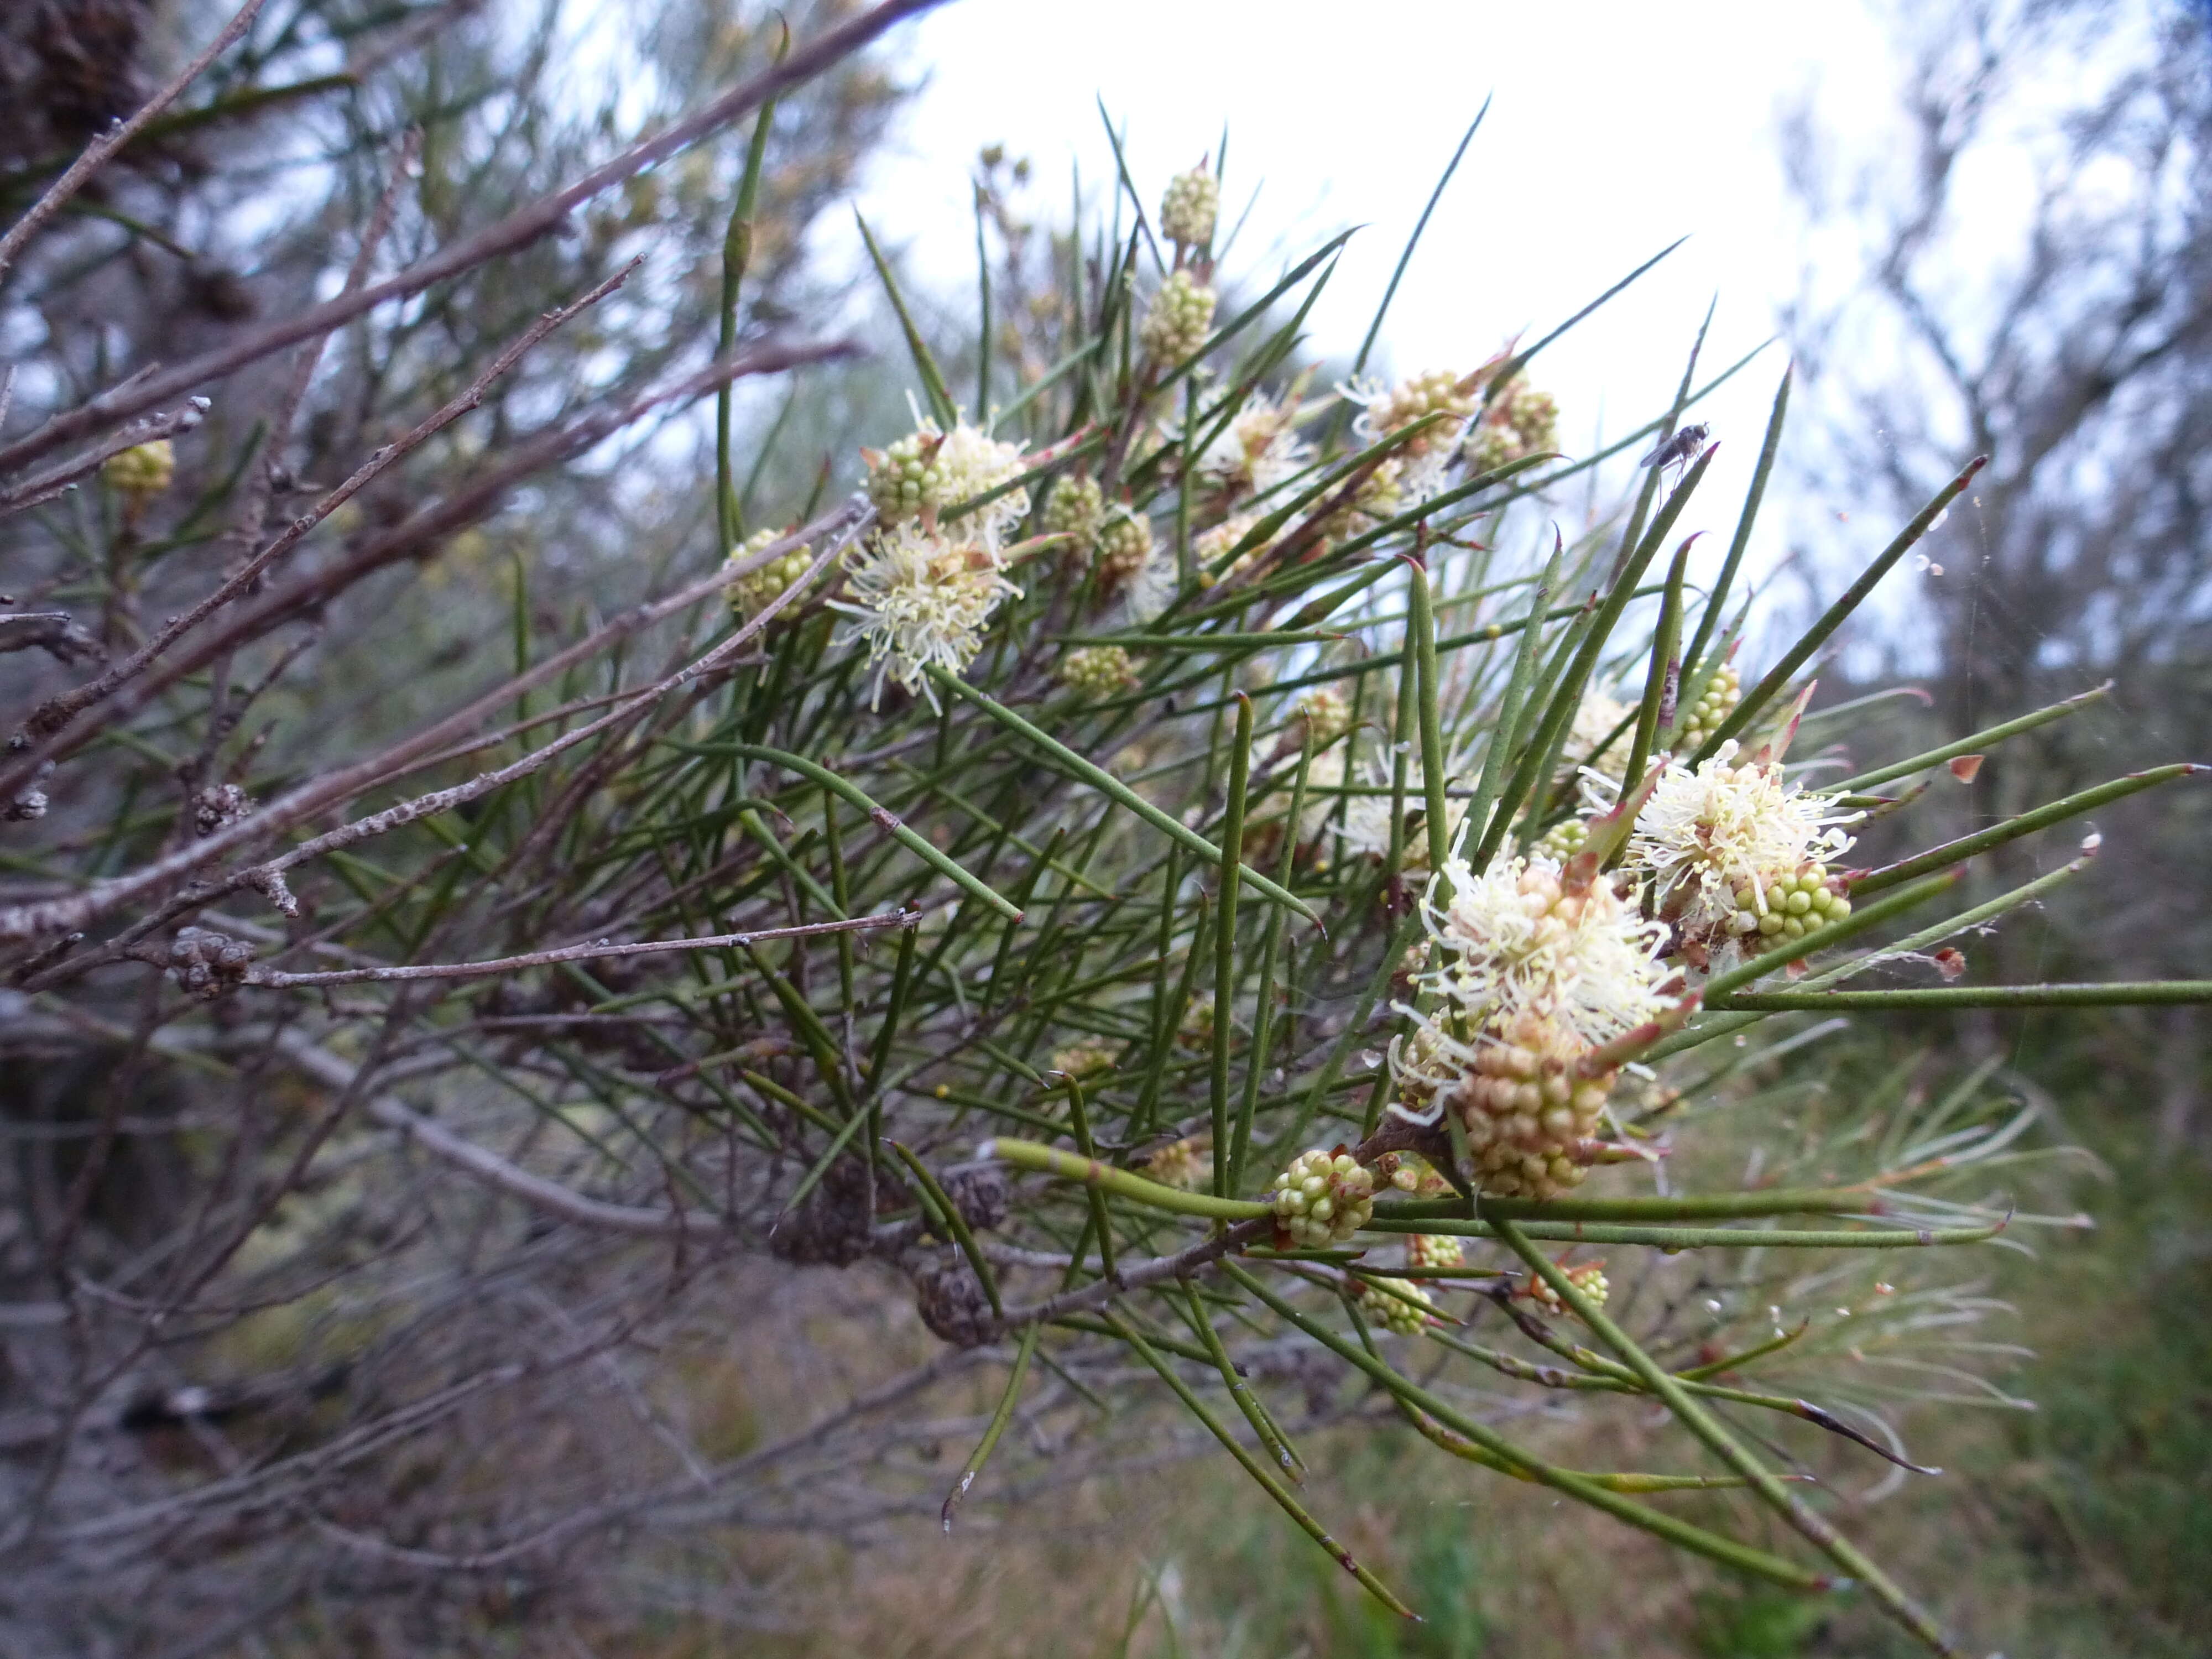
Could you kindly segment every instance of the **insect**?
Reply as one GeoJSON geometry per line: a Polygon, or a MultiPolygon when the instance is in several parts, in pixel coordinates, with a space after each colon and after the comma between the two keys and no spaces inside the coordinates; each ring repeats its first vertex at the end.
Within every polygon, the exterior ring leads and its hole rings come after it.
{"type": "Polygon", "coordinates": [[[1705,422],[1682,428],[1656,447],[1638,463],[1639,467],[1667,467],[1684,465],[1704,447],[1710,436],[1710,426],[1705,422]]]}

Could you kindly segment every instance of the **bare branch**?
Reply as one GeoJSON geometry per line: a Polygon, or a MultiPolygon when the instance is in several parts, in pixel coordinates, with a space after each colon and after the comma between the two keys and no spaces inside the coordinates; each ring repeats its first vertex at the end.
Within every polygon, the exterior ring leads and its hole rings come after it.
{"type": "Polygon", "coordinates": [[[58,732],[15,754],[0,777],[0,792],[21,787],[43,761],[65,756],[96,737],[114,720],[137,713],[161,691],[244,641],[259,636],[295,612],[307,611],[371,572],[489,514],[522,479],[586,450],[663,404],[695,399],[733,379],[852,356],[858,348],[842,341],[817,345],[769,347],[710,366],[672,386],[642,393],[630,402],[519,445],[507,464],[486,474],[461,494],[422,511],[328,568],[268,594],[250,609],[236,614],[224,629],[149,674],[118,705],[121,711],[94,720],[88,710],[58,732]]]}
{"type": "Polygon", "coordinates": [[[129,119],[113,126],[93,142],[4,236],[0,236],[0,277],[4,276],[40,228],[103,167],[191,85],[250,27],[265,0],[247,0],[208,46],[129,119]]]}
{"type": "Polygon", "coordinates": [[[90,451],[44,473],[25,479],[11,489],[0,489],[0,514],[24,510],[52,500],[97,470],[110,459],[137,446],[197,428],[210,406],[207,398],[194,397],[179,408],[130,423],[90,451]]]}
{"type": "Polygon", "coordinates": [[[604,943],[562,947],[477,963],[414,964],[300,973],[255,969],[247,974],[246,984],[277,988],[416,980],[452,980],[499,976],[562,963],[667,954],[689,951],[743,948],[767,941],[915,926],[921,913],[902,911],[835,921],[696,938],[617,945],[604,943]]]}
{"type": "Polygon", "coordinates": [[[486,390],[532,348],[564,323],[621,287],[642,260],[635,260],[572,303],[546,313],[501,351],[465,390],[396,441],[375,452],[356,472],[282,532],[250,560],[195,605],[167,623],[139,651],[106,672],[42,704],[25,720],[25,730],[35,737],[48,734],[81,712],[106,699],[165,653],[177,640],[225,604],[247,590],[268,568],[380,475],[459,417],[480,406],[486,390]]]}
{"type": "Polygon", "coordinates": [[[8,471],[118,419],[129,417],[301,340],[336,328],[392,299],[405,297],[528,245],[556,228],[573,210],[596,195],[719,130],[862,49],[893,25],[942,4],[945,0],[884,0],[884,3],[787,55],[779,64],[564,187],[518,210],[497,223],[385,281],[301,311],[134,386],[97,397],[0,451],[0,472],[8,471]]]}

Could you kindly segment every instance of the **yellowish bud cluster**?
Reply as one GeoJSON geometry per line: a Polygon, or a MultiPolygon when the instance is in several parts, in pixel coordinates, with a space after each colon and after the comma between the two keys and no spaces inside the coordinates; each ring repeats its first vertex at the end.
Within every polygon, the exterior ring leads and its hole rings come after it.
{"type": "Polygon", "coordinates": [[[1535,850],[1563,865],[1588,842],[1589,826],[1586,821],[1579,818],[1570,818],[1553,826],[1535,844],[1535,850]]]}
{"type": "Polygon", "coordinates": [[[1574,1156],[1578,1144],[1594,1135],[1615,1073],[1585,1078],[1578,1069],[1589,1045],[1534,1010],[1514,1014],[1497,1038],[1479,1047],[1471,1073],[1455,1091],[1454,1102],[1466,1127],[1469,1152],[1484,1191],[1502,1195],[1547,1198],[1580,1183],[1587,1171],[1574,1156]]]}
{"type": "Polygon", "coordinates": [[[1231,580],[1253,567],[1280,538],[1264,538],[1240,553],[1218,575],[1212,568],[1237,547],[1260,520],[1257,514],[1237,514],[1195,535],[1192,543],[1194,559],[1199,569],[1199,581],[1201,587],[1211,587],[1219,581],[1231,580]]]}
{"type": "Polygon", "coordinates": [[[1140,327],[1142,343],[1153,357],[1165,363],[1177,362],[1196,353],[1205,343],[1211,330],[1217,302],[1216,292],[1187,270],[1180,268],[1170,273],[1153,300],[1140,327]]]}
{"type": "Polygon", "coordinates": [[[1737,708],[1741,697],[1740,678],[1733,665],[1723,663],[1715,672],[1695,704],[1680,712],[1674,741],[1676,752],[1685,755],[1694,754],[1737,708]]]}
{"type": "Polygon", "coordinates": [[[1363,1314],[1382,1326],[1388,1334],[1401,1335],[1417,1335],[1435,1319],[1436,1304],[1425,1292],[1409,1281],[1394,1277],[1373,1281],[1362,1281],[1360,1304],[1363,1314]]]}
{"type": "Polygon", "coordinates": [[[1367,405],[1366,423],[1378,438],[1397,431],[1431,414],[1442,413],[1449,418],[1433,423],[1395,453],[1413,459],[1451,449],[1464,429],[1465,419],[1479,407],[1480,399],[1467,378],[1441,368],[1415,376],[1375,397],[1367,405]]]}
{"type": "MultiPolygon", "coordinates": [[[[755,615],[786,591],[804,574],[812,560],[807,548],[803,544],[747,574],[732,579],[726,591],[733,611],[744,618],[755,615]]],[[[763,550],[787,532],[769,527],[753,533],[732,554],[726,567],[732,568],[763,550]]]]}
{"type": "Polygon", "coordinates": [[[919,514],[925,508],[945,506],[945,471],[937,462],[945,441],[943,435],[927,426],[892,443],[882,454],[880,461],[871,460],[866,486],[869,497],[884,523],[895,523],[919,514]]]}
{"type": "Polygon", "coordinates": [[[1087,562],[1094,551],[1097,535],[1106,510],[1103,491],[1097,481],[1085,473],[1060,478],[1053,489],[1042,515],[1042,528],[1046,533],[1065,533],[1075,538],[1069,549],[1079,561],[1087,562]]]}
{"type": "Polygon", "coordinates": [[[1212,240],[1218,218],[1219,194],[1218,183],[1202,164],[1172,179],[1163,197],[1160,216],[1163,232],[1170,240],[1191,247],[1202,247],[1212,240]]]}
{"type": "Polygon", "coordinates": [[[1557,404],[1552,395],[1534,389],[1519,377],[1493,403],[1464,449],[1469,466],[1477,473],[1492,471],[1533,453],[1550,452],[1557,448],[1557,404]]]}
{"type": "Polygon", "coordinates": [[[167,489],[173,481],[175,468],[173,447],[169,439],[161,439],[137,445],[109,457],[101,465],[101,475],[110,487],[128,495],[146,498],[167,489]]]}
{"type": "Polygon", "coordinates": [[[1272,1203],[1279,1225],[1303,1247],[1322,1248],[1349,1240],[1372,1216],[1374,1176],[1347,1153],[1334,1153],[1316,1148],[1302,1154],[1275,1181],[1272,1203]]]}
{"type": "Polygon", "coordinates": [[[1408,1237],[1406,1247],[1406,1265],[1408,1271],[1439,1271],[1459,1267],[1464,1261],[1464,1249],[1461,1240],[1453,1235],[1413,1235],[1408,1237]]]}
{"type": "Polygon", "coordinates": [[[1087,1035],[1054,1053],[1051,1060],[1052,1069],[1083,1082],[1115,1069],[1116,1045],[1105,1037],[1096,1035],[1087,1035]]]}
{"type": "Polygon", "coordinates": [[[1352,710],[1344,696],[1327,687],[1311,689],[1300,697],[1296,707],[1296,716],[1317,751],[1340,739],[1352,727],[1352,710]]]}
{"type": "Polygon", "coordinates": [[[1137,688],[1141,679],[1127,651],[1117,645],[1080,647],[1067,653],[1058,665],[1057,676],[1062,684],[1087,701],[1098,701],[1137,688]]]}
{"type": "Polygon", "coordinates": [[[1126,585],[1143,569],[1150,559],[1155,544],[1149,520],[1126,506],[1116,505],[1107,511],[1095,534],[1096,562],[1101,583],[1109,592],[1126,585]]]}
{"type": "Polygon", "coordinates": [[[1744,936],[1744,946],[1753,954],[1804,935],[1849,915],[1852,907],[1838,883],[1832,884],[1825,866],[1812,861],[1794,872],[1755,887],[1747,884],[1735,891],[1728,925],[1734,933],[1744,936]]]}
{"type": "MultiPolygon", "coordinates": [[[[949,434],[925,419],[917,429],[882,451],[865,449],[860,453],[867,471],[866,489],[886,527],[918,516],[929,517],[962,508],[963,504],[1002,489],[1020,474],[1023,465],[1019,444],[998,441],[962,420],[949,434]]],[[[994,542],[1030,511],[1027,490],[1013,488],[994,496],[989,506],[963,512],[960,534],[975,534],[994,542]]]]}
{"type": "Polygon", "coordinates": [[[1176,1040],[1186,1048],[1196,1049],[1210,1049],[1213,1036],[1215,1010],[1214,1000],[1211,994],[1202,994],[1193,998],[1178,1025],[1176,1040]]]}
{"type": "Polygon", "coordinates": [[[1146,1161],[1146,1174],[1156,1182],[1185,1190],[1194,1190],[1211,1182],[1212,1138],[1210,1133],[1202,1133],[1181,1139],[1153,1152],[1146,1161]]]}
{"type": "MultiPolygon", "coordinates": [[[[1594,1261],[1563,1268],[1564,1277],[1587,1299],[1601,1309],[1607,1301],[1610,1288],[1601,1262],[1594,1261]]],[[[1524,1294],[1553,1314],[1565,1313],[1565,1302],[1547,1281],[1532,1271],[1524,1294]]]]}

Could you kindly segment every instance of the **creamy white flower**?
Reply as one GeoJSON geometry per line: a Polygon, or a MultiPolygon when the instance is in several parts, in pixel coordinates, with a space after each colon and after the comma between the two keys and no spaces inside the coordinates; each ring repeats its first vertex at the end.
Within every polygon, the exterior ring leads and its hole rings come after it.
{"type": "Polygon", "coordinates": [[[1723,921],[1735,908],[1734,894],[1748,888],[1755,912],[1765,910],[1764,889],[1808,861],[1826,864],[1850,848],[1853,841],[1842,826],[1858,822],[1863,814],[1841,811],[1832,799],[1785,782],[1779,763],[1732,764],[1738,745],[1729,741],[1694,772],[1680,763],[1668,764],[1640,812],[1628,850],[1629,861],[1656,877],[1660,896],[1692,927],[1723,921]]]}
{"type": "Polygon", "coordinates": [[[1464,1128],[1474,1177],[1486,1192],[1546,1198],[1581,1182],[1619,1065],[1593,1052],[1667,1012],[1674,974],[1658,957],[1668,933],[1663,923],[1647,921],[1602,878],[1577,885],[1549,858],[1504,859],[1477,876],[1463,860],[1450,860],[1423,898],[1430,968],[1415,975],[1429,1007],[1397,1005],[1416,1022],[1411,1034],[1393,1042],[1389,1057],[1398,1096],[1392,1112],[1413,1122],[1435,1122],[1449,1108],[1464,1128]]]}
{"type": "Polygon", "coordinates": [[[1180,571],[1172,549],[1155,545],[1128,581],[1124,602],[1131,619],[1139,623],[1151,623],[1164,612],[1180,591],[1180,571]]]}
{"type": "MultiPolygon", "coordinates": [[[[1386,793],[1353,796],[1348,803],[1342,838],[1349,853],[1385,858],[1389,854],[1392,831],[1391,796],[1386,793]]],[[[1425,827],[1425,784],[1424,769],[1417,757],[1409,760],[1404,797],[1407,820],[1401,854],[1401,869],[1418,873],[1430,869],[1430,846],[1425,827]]],[[[1446,805],[1447,845],[1457,842],[1468,804],[1464,797],[1448,797],[1446,805]]],[[[1360,769],[1360,782],[1366,787],[1387,791],[1391,787],[1393,768],[1370,763],[1360,769]]],[[[1459,780],[1448,771],[1447,787],[1459,780]]]]}
{"type": "Polygon", "coordinates": [[[1308,798],[1300,819],[1299,832],[1300,841],[1308,841],[1320,833],[1333,817],[1342,798],[1334,792],[1345,787],[1349,770],[1348,745],[1334,745],[1314,755],[1308,768],[1308,798]]]}
{"type": "Polygon", "coordinates": [[[1355,433],[1371,444],[1433,413],[1445,415],[1393,453],[1402,467],[1397,488],[1417,501],[1437,490],[1480,404],[1480,374],[1462,377],[1449,370],[1433,370],[1392,386],[1378,382],[1346,381],[1337,387],[1340,395],[1363,408],[1354,424],[1355,433]]]}
{"type": "Polygon", "coordinates": [[[1260,514],[1237,514],[1194,537],[1192,544],[1194,562],[1197,567],[1201,587],[1233,580],[1247,571],[1273,546],[1279,537],[1262,540],[1246,549],[1229,565],[1216,575],[1212,568],[1240,544],[1260,521],[1260,514]]]}
{"type": "MultiPolygon", "coordinates": [[[[1004,485],[1024,470],[1021,444],[995,440],[963,421],[946,438],[938,455],[938,463],[945,480],[945,505],[953,506],[1004,485]]],[[[1025,489],[1016,489],[970,514],[961,522],[987,533],[1002,535],[1012,531],[1028,513],[1030,501],[1025,489]]]]}
{"type": "Polygon", "coordinates": [[[1297,699],[1293,718],[1310,734],[1317,748],[1326,748],[1352,730],[1352,708],[1344,696],[1329,686],[1318,686],[1307,690],[1297,699]]]}
{"type": "Polygon", "coordinates": [[[1228,426],[1208,443],[1199,461],[1200,474],[1207,483],[1237,495],[1266,491],[1303,468],[1310,458],[1310,447],[1296,434],[1295,426],[1300,411],[1294,392],[1279,402],[1257,392],[1249,398],[1228,426]]]}
{"type": "Polygon", "coordinates": [[[975,656],[988,621],[1001,600],[1021,592],[1005,575],[997,549],[965,526],[962,536],[930,532],[911,520],[879,533],[848,557],[848,599],[831,602],[852,617],[836,643],[866,642],[876,678],[870,706],[878,698],[885,672],[909,691],[920,691],[936,705],[925,671],[932,665],[958,674],[975,656]]]}
{"type": "Polygon", "coordinates": [[[1616,782],[1626,766],[1632,740],[1632,729],[1623,729],[1634,708],[1603,691],[1593,690],[1585,694],[1573,717],[1561,757],[1564,769],[1570,772],[1586,767],[1616,782]]]}
{"type": "MultiPolygon", "coordinates": [[[[1479,876],[1461,859],[1448,860],[1443,884],[1433,878],[1423,901],[1423,915],[1439,965],[1421,975],[1419,981],[1447,1001],[1470,1036],[1523,1012],[1534,1012],[1590,1046],[1601,1045],[1656,1018],[1671,1005],[1660,990],[1674,975],[1658,956],[1668,933],[1663,923],[1646,921],[1602,878],[1579,891],[1563,886],[1561,866],[1540,855],[1500,859],[1479,876]],[[1449,901],[1438,906],[1440,888],[1449,885],[1449,901]]],[[[1447,1031],[1439,1031],[1442,1050],[1471,1065],[1474,1054],[1447,1031]]]]}

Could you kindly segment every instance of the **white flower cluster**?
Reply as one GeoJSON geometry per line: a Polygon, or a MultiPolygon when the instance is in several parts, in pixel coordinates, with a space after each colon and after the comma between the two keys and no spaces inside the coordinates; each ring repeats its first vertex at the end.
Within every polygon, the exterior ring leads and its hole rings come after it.
{"type": "Polygon", "coordinates": [[[1668,764],[1638,815],[1628,852],[1629,862],[1655,876],[1662,904],[1689,936],[1711,935],[1717,943],[1732,927],[1740,892],[1748,896],[1753,923],[1769,909],[1767,892],[1808,865],[1830,863],[1853,844],[1844,827],[1863,815],[1838,810],[1832,799],[1786,782],[1778,762],[1734,763],[1737,747],[1732,741],[1693,771],[1680,763],[1668,764]]]}
{"type": "Polygon", "coordinates": [[[1643,918],[1603,879],[1571,886],[1552,860],[1504,858],[1478,876],[1463,860],[1451,860],[1424,899],[1424,915],[1437,963],[1414,975],[1431,1007],[1398,1006],[1418,1022],[1412,1036],[1394,1042],[1389,1056],[1400,1095],[1395,1111],[1413,1121],[1433,1122],[1449,1108],[1462,1121],[1478,1178],[1486,1191],[1545,1198],[1582,1180],[1581,1145],[1594,1135],[1616,1070],[1585,1065],[1594,1049],[1657,1018],[1670,1006],[1664,989],[1674,975],[1658,956],[1668,930],[1643,918]],[[1451,897],[1439,908],[1438,888],[1448,887],[1451,897]]]}
{"type": "Polygon", "coordinates": [[[921,692],[937,706],[926,672],[933,665],[956,674],[963,671],[980,649],[984,629],[1000,602],[1021,592],[1005,575],[1002,555],[994,539],[969,534],[957,538],[910,519],[876,535],[848,556],[847,591],[850,599],[831,602],[852,618],[837,643],[865,642],[876,678],[870,706],[878,698],[886,672],[909,692],[921,692]]]}
{"type": "Polygon", "coordinates": [[[1310,842],[1322,832],[1343,799],[1339,792],[1345,787],[1350,770],[1348,745],[1335,745],[1322,750],[1313,757],[1307,775],[1308,797],[1298,823],[1299,841],[1310,842]]]}
{"type": "Polygon", "coordinates": [[[1249,569],[1271,550],[1279,538],[1264,538],[1238,554],[1227,567],[1217,574],[1212,568],[1237,548],[1261,520],[1257,514],[1238,514],[1194,536],[1192,544],[1194,561],[1198,568],[1200,586],[1206,587],[1236,579],[1249,569]]]}
{"type": "Polygon", "coordinates": [[[1265,492],[1301,470],[1310,459],[1310,447],[1295,431],[1300,411],[1295,390],[1277,399],[1255,392],[1225,428],[1206,445],[1199,459],[1200,476],[1208,484],[1234,497],[1265,492]]]}
{"type": "Polygon", "coordinates": [[[1403,468],[1398,481],[1401,489],[1418,500],[1434,493],[1468,431],[1469,420],[1480,408],[1480,374],[1462,376],[1449,370],[1433,370],[1411,378],[1394,386],[1378,383],[1347,382],[1338,388],[1340,395],[1363,407],[1354,426],[1355,432],[1370,444],[1432,415],[1443,415],[1392,454],[1403,468]]]}
{"type": "Polygon", "coordinates": [[[1352,708],[1342,695],[1328,686],[1313,688],[1300,696],[1295,706],[1295,719],[1303,725],[1304,733],[1310,733],[1316,750],[1325,749],[1352,730],[1352,708]]]}
{"type": "Polygon", "coordinates": [[[960,511],[963,505],[1006,485],[1023,471],[1021,446],[994,439],[963,420],[948,434],[932,420],[920,419],[915,431],[883,452],[863,450],[868,493],[884,527],[847,556],[847,598],[831,603],[853,618],[836,643],[866,642],[876,676],[871,706],[879,698],[884,673],[936,702],[926,675],[932,665],[958,674],[975,658],[990,617],[1001,601],[1021,592],[1006,576],[1006,538],[1030,510],[1026,489],[1013,489],[983,505],[960,511]]]}
{"type": "Polygon", "coordinates": [[[1557,405],[1550,395],[1534,390],[1518,376],[1484,409],[1485,389],[1508,358],[1504,353],[1465,375],[1441,368],[1415,375],[1395,386],[1374,382],[1348,382],[1337,387],[1341,397],[1363,407],[1354,430],[1371,444],[1431,415],[1443,415],[1392,457],[1403,462],[1402,489],[1418,501],[1435,493],[1452,462],[1462,459],[1475,473],[1487,472],[1534,452],[1551,450],[1556,443],[1557,405]]]}
{"type": "MultiPolygon", "coordinates": [[[[1021,445],[994,440],[963,419],[948,435],[933,420],[921,419],[915,432],[883,451],[864,450],[867,493],[886,526],[919,516],[933,528],[941,515],[1006,483],[1022,471],[1021,445]]],[[[1026,489],[1014,489],[958,517],[958,528],[994,541],[1004,536],[1028,514],[1030,503],[1026,489]]]]}
{"type": "MultiPolygon", "coordinates": [[[[1392,842],[1392,798],[1388,793],[1353,796],[1348,803],[1342,836],[1348,853],[1386,859],[1392,842]]],[[[1427,828],[1425,770],[1417,757],[1409,763],[1404,795],[1405,818],[1401,850],[1401,868],[1407,872],[1426,872],[1431,866],[1427,828]]],[[[1448,797],[1446,804],[1446,845],[1456,843],[1469,802],[1464,797],[1448,797]]],[[[1392,769],[1370,763],[1360,768],[1360,781],[1366,787],[1388,791],[1392,784],[1392,769]]],[[[1447,787],[1457,780],[1447,776],[1447,787]]]]}
{"type": "Polygon", "coordinates": [[[1562,765],[1569,774],[1585,766],[1617,783],[1626,766],[1633,738],[1630,720],[1634,708],[1604,691],[1593,690],[1585,695],[1575,712],[1562,750],[1562,765]]]}
{"type": "Polygon", "coordinates": [[[1550,394],[1536,391],[1518,376],[1494,401],[1476,430],[1464,442],[1463,453],[1471,470],[1478,473],[1492,471],[1534,453],[1553,451],[1557,445],[1557,405],[1550,394]]]}
{"type": "Polygon", "coordinates": [[[1667,935],[1663,924],[1645,921],[1602,879],[1577,892],[1563,886],[1560,866],[1539,857],[1500,859],[1478,877],[1462,859],[1449,860],[1443,883],[1432,882],[1423,904],[1428,932],[1440,950],[1441,964],[1422,975],[1422,982],[1450,1003],[1471,1031],[1510,1014],[1531,1009],[1553,1020],[1586,1045],[1601,1045],[1657,1017],[1669,1005],[1660,988],[1672,975],[1657,954],[1667,935]],[[1439,885],[1449,885],[1450,899],[1440,910],[1435,902],[1439,885]]]}

